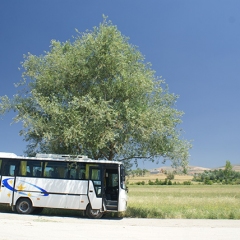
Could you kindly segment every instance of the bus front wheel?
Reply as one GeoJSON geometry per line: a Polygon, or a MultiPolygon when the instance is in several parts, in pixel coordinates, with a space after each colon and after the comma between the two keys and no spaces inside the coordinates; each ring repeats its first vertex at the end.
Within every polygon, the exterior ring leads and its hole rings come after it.
{"type": "Polygon", "coordinates": [[[26,198],[20,198],[17,203],[16,206],[16,211],[21,214],[30,214],[33,210],[32,203],[30,199],[26,198]]]}
{"type": "Polygon", "coordinates": [[[96,210],[92,209],[90,203],[87,207],[86,212],[87,217],[90,218],[94,219],[98,219],[102,217],[104,213],[102,212],[99,211],[101,210],[96,210]]]}

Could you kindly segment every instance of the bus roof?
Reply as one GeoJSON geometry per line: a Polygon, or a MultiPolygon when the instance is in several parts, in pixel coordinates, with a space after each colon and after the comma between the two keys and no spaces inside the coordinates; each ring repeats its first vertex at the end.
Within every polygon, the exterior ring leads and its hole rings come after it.
{"type": "Polygon", "coordinates": [[[1,152],[0,153],[0,157],[10,158],[17,157],[17,155],[13,153],[1,152]]]}
{"type": "Polygon", "coordinates": [[[66,161],[83,162],[100,163],[117,164],[121,164],[123,163],[118,161],[102,160],[95,160],[91,159],[86,156],[81,155],[77,155],[59,154],[37,154],[36,157],[31,157],[19,156],[13,153],[1,152],[0,153],[0,158],[18,159],[21,160],[21,159],[32,160],[59,161],[66,161]]]}

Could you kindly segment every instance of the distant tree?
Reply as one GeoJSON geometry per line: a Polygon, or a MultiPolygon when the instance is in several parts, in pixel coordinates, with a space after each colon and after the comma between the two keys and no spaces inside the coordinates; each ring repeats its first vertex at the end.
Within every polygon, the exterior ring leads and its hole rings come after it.
{"type": "Polygon", "coordinates": [[[148,174],[149,170],[145,169],[142,170],[142,175],[145,176],[146,174],[147,172],[148,174]]]}
{"type": "Polygon", "coordinates": [[[171,180],[173,180],[175,176],[174,172],[172,171],[170,171],[166,173],[167,177],[166,175],[166,179],[171,180]]]}
{"type": "Polygon", "coordinates": [[[240,182],[240,172],[234,171],[231,163],[229,162],[231,161],[226,161],[225,168],[223,169],[218,169],[206,171],[206,169],[203,173],[195,174],[193,179],[194,181],[203,182],[206,184],[220,183],[227,184],[239,184],[240,182]]]}
{"type": "Polygon", "coordinates": [[[52,39],[50,50],[42,55],[36,56],[29,53],[24,59],[22,81],[18,86],[20,90],[11,100],[6,96],[0,97],[0,114],[13,110],[17,113],[14,122],[23,122],[23,128],[20,133],[28,143],[26,151],[27,155],[32,156],[37,152],[54,153],[83,154],[95,159],[126,160],[143,158],[153,161],[157,158],[162,157],[163,161],[171,160],[173,165],[185,167],[188,163],[188,151],[191,145],[188,141],[182,139],[178,125],[181,123],[181,117],[183,113],[173,108],[178,96],[168,93],[167,85],[161,79],[157,78],[149,63],[145,63],[144,57],[112,23],[104,18],[103,22],[97,27],[82,34],[78,32],[73,41],[61,42],[52,39]]]}
{"type": "Polygon", "coordinates": [[[231,162],[227,160],[225,165],[224,172],[223,170],[225,178],[229,178],[232,174],[232,170],[233,168],[231,162]]]}

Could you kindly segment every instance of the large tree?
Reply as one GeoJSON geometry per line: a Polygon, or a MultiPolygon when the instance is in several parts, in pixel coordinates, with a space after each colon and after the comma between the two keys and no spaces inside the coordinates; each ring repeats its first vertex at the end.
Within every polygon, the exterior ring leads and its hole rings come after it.
{"type": "Polygon", "coordinates": [[[18,86],[20,90],[11,100],[6,96],[1,97],[0,114],[13,110],[17,113],[14,122],[23,121],[23,128],[20,133],[28,143],[26,152],[29,156],[37,152],[79,154],[84,154],[96,159],[123,160],[137,159],[141,158],[155,160],[160,158],[164,161],[170,159],[175,166],[186,166],[188,162],[188,152],[190,145],[188,141],[182,139],[178,125],[181,123],[181,117],[183,113],[175,109],[176,95],[169,93],[167,86],[161,79],[155,76],[150,64],[145,62],[144,58],[137,48],[129,43],[129,39],[123,36],[116,26],[104,18],[103,22],[92,30],[84,33],[77,33],[72,41],[60,42],[52,39],[50,50],[39,57],[29,53],[24,57],[22,81],[18,86]]]}

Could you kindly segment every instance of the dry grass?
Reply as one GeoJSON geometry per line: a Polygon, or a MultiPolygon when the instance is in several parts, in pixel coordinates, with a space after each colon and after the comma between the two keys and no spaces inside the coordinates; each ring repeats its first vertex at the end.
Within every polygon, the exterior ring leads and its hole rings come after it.
{"type": "MultiPolygon", "coordinates": [[[[162,174],[147,174],[144,176],[142,176],[128,177],[127,180],[129,184],[133,184],[135,183],[144,181],[147,184],[149,180],[154,181],[157,179],[162,181],[165,180],[166,176],[167,175],[160,173],[162,174]]],[[[185,181],[191,181],[193,177],[194,176],[186,175],[175,175],[173,182],[176,182],[174,181],[181,183],[185,181]]]]}

